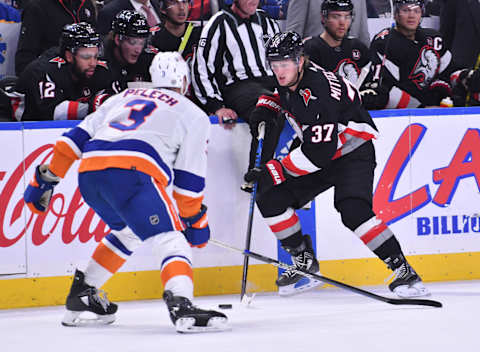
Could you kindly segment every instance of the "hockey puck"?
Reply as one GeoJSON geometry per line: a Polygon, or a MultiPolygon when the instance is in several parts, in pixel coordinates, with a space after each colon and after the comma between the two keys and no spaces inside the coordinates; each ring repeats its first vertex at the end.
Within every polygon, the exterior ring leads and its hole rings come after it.
{"type": "Polygon", "coordinates": [[[232,304],[219,304],[219,306],[218,304],[219,308],[224,309],[232,309],[233,305],[232,307],[232,304]]]}

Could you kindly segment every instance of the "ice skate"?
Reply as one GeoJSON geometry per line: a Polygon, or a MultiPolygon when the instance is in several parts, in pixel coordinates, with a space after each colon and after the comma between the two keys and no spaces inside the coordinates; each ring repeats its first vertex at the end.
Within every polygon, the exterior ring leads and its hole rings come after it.
{"type": "Polygon", "coordinates": [[[408,298],[425,296],[429,296],[430,293],[423,283],[420,277],[408,263],[403,255],[393,257],[389,257],[385,261],[389,267],[393,272],[394,279],[389,285],[389,289],[401,298],[408,298]]]}
{"type": "MultiPolygon", "coordinates": [[[[276,281],[279,291],[278,290],[280,296],[287,296],[306,291],[323,284],[321,281],[311,279],[296,273],[294,270],[285,270],[276,281]]],[[[319,273],[319,264],[316,258],[313,250],[310,236],[305,235],[302,244],[296,248],[284,247],[284,249],[292,255],[292,260],[294,267],[306,270],[312,273],[319,273]]]]}
{"type": "Polygon", "coordinates": [[[189,299],[179,296],[174,296],[172,292],[168,290],[166,290],[163,295],[169,311],[170,317],[176,328],[177,332],[184,333],[195,333],[202,332],[223,331],[229,329],[228,323],[228,319],[225,314],[212,310],[203,310],[194,306],[189,299]]]}
{"type": "Polygon", "coordinates": [[[105,292],[88,285],[84,281],[84,275],[81,271],[76,270],[71,289],[66,301],[66,307],[67,311],[62,321],[62,325],[67,326],[78,326],[99,325],[112,324],[115,320],[115,313],[118,307],[115,303],[110,303],[105,292]],[[84,317],[90,314],[91,318],[84,317]]]}

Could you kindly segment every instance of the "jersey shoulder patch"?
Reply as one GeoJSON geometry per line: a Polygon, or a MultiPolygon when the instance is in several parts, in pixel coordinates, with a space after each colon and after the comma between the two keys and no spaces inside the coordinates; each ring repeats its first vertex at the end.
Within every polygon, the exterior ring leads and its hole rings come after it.
{"type": "Polygon", "coordinates": [[[66,64],[65,58],[64,60],[62,57],[58,56],[56,57],[55,57],[49,60],[50,63],[53,63],[59,65],[57,66],[62,66],[60,65],[66,64]]]}
{"type": "Polygon", "coordinates": [[[97,62],[97,66],[99,66],[103,67],[108,70],[109,69],[107,61],[103,60],[98,60],[97,62]]]}
{"type": "Polygon", "coordinates": [[[390,33],[391,29],[392,28],[385,28],[382,30],[374,36],[374,42],[377,41],[382,41],[386,39],[390,33]]]}

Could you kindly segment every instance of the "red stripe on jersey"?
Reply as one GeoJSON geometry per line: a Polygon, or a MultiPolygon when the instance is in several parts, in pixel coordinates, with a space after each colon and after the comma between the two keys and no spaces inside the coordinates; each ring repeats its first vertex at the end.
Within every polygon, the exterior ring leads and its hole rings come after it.
{"type": "Polygon", "coordinates": [[[76,120],[78,115],[78,112],[79,102],[70,101],[68,105],[67,115],[67,119],[70,120],[76,120]]]}
{"type": "Polygon", "coordinates": [[[404,91],[402,91],[402,94],[398,103],[396,107],[396,108],[401,109],[407,108],[410,101],[410,95],[404,91]]]}
{"type": "Polygon", "coordinates": [[[291,159],[290,154],[282,160],[282,164],[286,169],[290,171],[294,174],[301,176],[309,174],[309,172],[305,170],[299,168],[295,165],[294,164],[291,159]]]}
{"type": "Polygon", "coordinates": [[[269,225],[270,228],[274,233],[283,231],[287,229],[292,227],[297,224],[299,220],[298,217],[295,212],[294,212],[292,216],[290,218],[280,222],[274,225],[269,225]]]}
{"type": "Polygon", "coordinates": [[[367,244],[372,240],[378,236],[380,234],[387,229],[387,225],[383,222],[380,223],[380,224],[376,226],[371,229],[366,233],[360,237],[361,240],[366,244],[367,244]]]}
{"type": "Polygon", "coordinates": [[[367,141],[373,139],[374,139],[374,135],[370,133],[363,131],[357,131],[350,128],[348,128],[343,132],[346,133],[347,133],[357,138],[363,139],[363,140],[367,141]]]}

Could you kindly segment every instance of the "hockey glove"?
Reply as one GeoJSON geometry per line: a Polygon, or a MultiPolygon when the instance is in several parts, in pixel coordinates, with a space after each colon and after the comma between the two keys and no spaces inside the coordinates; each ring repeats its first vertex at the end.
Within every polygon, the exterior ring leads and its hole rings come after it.
{"type": "Polygon", "coordinates": [[[195,215],[191,217],[186,218],[182,217],[181,218],[186,227],[183,233],[188,241],[192,247],[196,247],[200,248],[205,247],[210,237],[210,231],[206,212],[208,207],[202,204],[199,212],[195,215]]]}
{"type": "Polygon", "coordinates": [[[257,168],[254,168],[248,171],[244,176],[244,180],[248,182],[257,182],[264,192],[274,186],[277,186],[284,182],[287,178],[287,175],[281,163],[277,159],[272,159],[265,164],[257,168]]]}
{"type": "Polygon", "coordinates": [[[371,110],[376,110],[385,108],[387,106],[389,99],[389,92],[386,88],[382,86],[374,88],[369,87],[367,83],[366,88],[360,92],[362,104],[366,109],[371,110]]]}
{"type": "Polygon", "coordinates": [[[89,108],[88,113],[91,113],[96,111],[100,106],[102,104],[110,97],[110,94],[103,93],[103,91],[100,92],[90,98],[88,102],[89,108]]]}
{"type": "Polygon", "coordinates": [[[37,165],[34,177],[27,187],[24,194],[24,200],[32,212],[40,214],[47,210],[52,196],[54,187],[59,183],[60,179],[48,170],[48,164],[37,165]]]}
{"type": "Polygon", "coordinates": [[[480,69],[476,69],[478,70],[469,70],[465,76],[464,81],[463,81],[461,75],[460,78],[464,84],[465,88],[470,92],[480,92],[480,69]]]}
{"type": "Polygon", "coordinates": [[[435,80],[430,84],[428,92],[425,92],[424,97],[422,100],[422,104],[426,106],[436,106],[440,105],[441,100],[446,97],[451,96],[452,90],[450,84],[442,80],[435,80]]]}
{"type": "Polygon", "coordinates": [[[277,122],[277,118],[278,114],[281,110],[280,101],[277,96],[271,96],[263,95],[259,97],[257,102],[256,107],[251,114],[249,119],[249,123],[253,136],[257,138],[258,132],[258,127],[261,122],[265,122],[267,126],[270,125],[275,125],[277,122]]]}

